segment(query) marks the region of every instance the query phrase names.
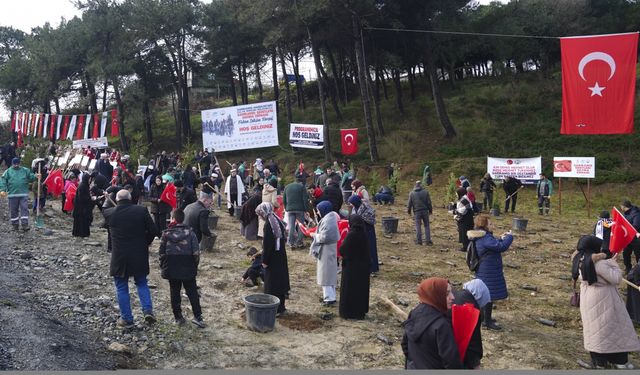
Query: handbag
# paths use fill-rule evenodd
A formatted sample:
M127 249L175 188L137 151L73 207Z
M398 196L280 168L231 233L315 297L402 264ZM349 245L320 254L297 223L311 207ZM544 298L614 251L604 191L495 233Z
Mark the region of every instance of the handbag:
M573 292L570 298L570 305L574 307L579 307L580 305L580 292L576 290L576 280L574 280L573 288Z

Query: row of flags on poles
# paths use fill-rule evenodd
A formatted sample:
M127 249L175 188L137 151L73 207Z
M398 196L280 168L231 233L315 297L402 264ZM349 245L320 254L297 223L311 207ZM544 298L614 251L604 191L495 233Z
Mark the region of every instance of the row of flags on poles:
M18 134L18 144L22 144L22 139L26 136L57 140L67 139L72 140L84 139L104 137L108 135L107 130L110 130L109 135L113 137L119 136L120 132L120 127L117 108L112 110L94 114L67 115L47 114L37 113L15 112L11 119L11 129Z

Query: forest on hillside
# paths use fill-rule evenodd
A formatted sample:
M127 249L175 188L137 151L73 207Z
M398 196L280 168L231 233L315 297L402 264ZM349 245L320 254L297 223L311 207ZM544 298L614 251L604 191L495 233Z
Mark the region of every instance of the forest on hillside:
M121 149L129 149L127 117L135 113L141 115L145 141L150 144L154 138L153 112L172 103L176 149L193 141L194 129L201 125L192 122L192 87L215 88L234 105L247 103L251 100L276 100L289 123L294 121L292 108L304 109L312 101L320 105L324 126L329 129L328 114L341 121L344 107L353 100L361 103L370 160L379 160L376 138L385 134L380 101L392 96L396 110L403 114L406 100L416 99L418 79L429 81L430 93L444 137L457 137L456 126L449 118L440 85L455 86L459 80L513 76L535 71L543 80L559 69L559 42L553 37L635 31L640 21L640 4L631 0L515 0L484 5L467 0L214 0L206 4L196 0L75 0L76 6L83 11L82 16L35 28L28 34L9 27L0 27L0 96L9 110L64 114L78 112L93 113L117 107L121 126ZM300 64L303 56L313 56L319 80L302 83ZM325 159L330 160L329 132L325 131Z

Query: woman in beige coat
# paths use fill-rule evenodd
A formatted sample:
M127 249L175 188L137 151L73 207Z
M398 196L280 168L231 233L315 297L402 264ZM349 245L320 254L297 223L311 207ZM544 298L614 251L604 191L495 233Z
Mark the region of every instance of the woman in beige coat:
M617 288L623 277L622 272L614 258L606 259L606 254L600 252L602 241L594 236L582 236L577 244L578 251L574 254L572 272L573 280L580 279L580 309L583 328L584 348L590 352L594 368L606 368L611 366L618 369L635 369L634 365L628 361L628 352L640 351L640 342L625 307L624 302L618 292Z
M277 189L268 183L265 183L262 190L262 203L267 202L272 204L274 210L280 207L277 201ZM259 216L258 235L259 237L263 237L265 221Z

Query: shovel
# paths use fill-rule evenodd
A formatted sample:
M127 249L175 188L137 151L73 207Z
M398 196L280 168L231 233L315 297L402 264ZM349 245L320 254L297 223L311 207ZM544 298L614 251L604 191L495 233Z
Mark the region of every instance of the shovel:
M38 229L44 229L44 221L42 215L41 217L40 209L41 187L41 164L39 164L38 167L38 174L37 195L36 214L35 223L35 227Z

